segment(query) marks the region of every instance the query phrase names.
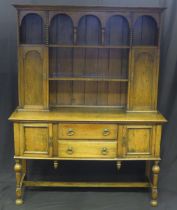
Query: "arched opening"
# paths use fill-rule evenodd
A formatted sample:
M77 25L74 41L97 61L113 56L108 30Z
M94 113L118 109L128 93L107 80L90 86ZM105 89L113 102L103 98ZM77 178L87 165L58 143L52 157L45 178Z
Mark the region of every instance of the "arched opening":
M43 31L43 21L41 17L39 15L35 14L27 14L23 19L21 23L20 30L20 43L23 44L42 44L44 42Z
M157 45L158 43L158 31L157 24L154 18L150 16L140 16L136 21L133 28L133 45L151 45L149 46Z

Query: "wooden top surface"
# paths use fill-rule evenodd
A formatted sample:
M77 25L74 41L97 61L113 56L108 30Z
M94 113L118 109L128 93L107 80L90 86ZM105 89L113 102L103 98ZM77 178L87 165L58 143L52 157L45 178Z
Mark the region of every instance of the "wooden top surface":
M59 121L72 122L77 122L81 121L88 122L137 122L158 123L162 123L167 122L165 118L158 112L129 112L121 111L116 109L96 108L58 108L56 111L56 109L49 111L20 111L16 110L10 117L9 120L14 121L38 121L55 122Z
M18 9L33 10L62 10L62 9L66 10L70 10L74 11L75 10L83 11L92 10L103 11L109 10L113 11L124 10L136 11L138 10L149 11L153 12L154 11L162 11L167 8L163 7L138 7L133 6L129 7L117 6L87 6L83 5L85 6L78 5L80 6L72 5L48 5L30 4L13 4L14 7Z

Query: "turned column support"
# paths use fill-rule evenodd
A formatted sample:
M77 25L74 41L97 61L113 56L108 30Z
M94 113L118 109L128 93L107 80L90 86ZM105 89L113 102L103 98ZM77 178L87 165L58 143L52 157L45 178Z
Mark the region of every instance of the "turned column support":
M22 181L21 183L22 179L22 165L20 160L15 160L14 170L16 174L16 205L20 205L23 204L22 195Z
M152 197L151 201L151 205L152 207L156 207L158 204L158 200L157 202L158 196L158 181L160 169L159 165L159 161L155 161L153 166L152 169L153 176L152 179L152 192L151 197Z

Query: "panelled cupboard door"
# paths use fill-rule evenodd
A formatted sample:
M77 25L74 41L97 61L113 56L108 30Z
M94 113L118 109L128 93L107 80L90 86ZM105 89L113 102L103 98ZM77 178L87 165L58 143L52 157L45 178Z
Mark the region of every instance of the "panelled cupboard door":
M119 156L133 158L153 157L155 156L155 152L156 134L156 126L146 125L128 125L126 126L120 126L119 129L119 143L118 152Z
M50 157L52 156L53 138L52 128L52 124L39 123L37 124L29 123L23 123L25 124L20 124L20 154L21 156L38 157Z
M48 91L47 70L47 59L48 50L45 47L41 46L24 46L19 48L19 66L20 70L19 75L19 100L20 108L31 109L47 109L48 107Z
M132 49L131 64L130 86L129 89L129 105L128 103L129 110L155 110L156 108L157 92L157 82L158 67L157 63L158 57L158 50L155 48L134 48L136 49Z

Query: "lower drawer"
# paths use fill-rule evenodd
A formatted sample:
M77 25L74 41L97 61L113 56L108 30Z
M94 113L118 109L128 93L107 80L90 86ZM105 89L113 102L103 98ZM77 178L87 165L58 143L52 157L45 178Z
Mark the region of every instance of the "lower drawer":
M79 140L75 141L71 140L72 141L66 140L59 140L58 143L58 155L59 157L82 158L115 158L117 154L117 142L115 141L110 142L103 141L99 141Z

